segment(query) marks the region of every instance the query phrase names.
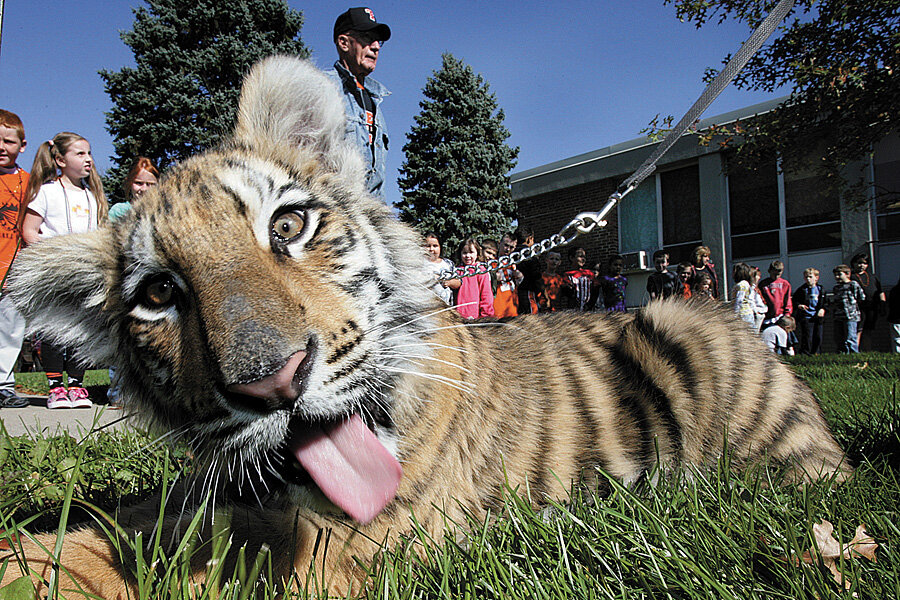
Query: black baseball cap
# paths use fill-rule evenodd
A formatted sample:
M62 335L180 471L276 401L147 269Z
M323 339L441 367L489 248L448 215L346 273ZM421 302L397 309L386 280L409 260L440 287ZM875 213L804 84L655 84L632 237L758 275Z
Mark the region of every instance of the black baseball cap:
M390 28L385 24L376 23L374 12L369 8L365 7L358 7L356 8L351 8L339 16L335 22L333 38L335 39L340 35L352 30L362 32L373 31L379 41L385 41L389 40L391 33Z

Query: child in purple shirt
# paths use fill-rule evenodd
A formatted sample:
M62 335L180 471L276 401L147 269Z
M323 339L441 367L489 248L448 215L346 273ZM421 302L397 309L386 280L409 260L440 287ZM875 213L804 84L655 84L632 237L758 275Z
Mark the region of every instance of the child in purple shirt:
M622 273L624 262L624 258L620 255L615 255L609 258L608 266L609 274L601 276L601 286L603 291L604 301L607 312L626 312L626 295L627 279Z

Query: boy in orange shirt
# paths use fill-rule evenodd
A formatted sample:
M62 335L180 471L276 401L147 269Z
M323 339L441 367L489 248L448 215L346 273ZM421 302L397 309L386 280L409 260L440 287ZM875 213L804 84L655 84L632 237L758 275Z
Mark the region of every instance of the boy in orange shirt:
M560 310L566 308L560 295L563 288L570 286L569 280L557 272L562 260L560 252L547 252L547 257L546 262L547 270L542 273L543 285L543 290L539 297L539 308L540 312L547 312Z
M6 275L18 249L19 237L17 226L19 207L23 200L28 183L29 174L17 165L17 158L26 145L24 128L20 118L14 113L0 109L0 278L5 286ZM5 297L0 300L0 408L19 408L30 405L28 401L16 395L13 370L21 349L25 328L25 320Z
M494 303L494 311L497 318L518 316L518 296L516 288L523 275L513 266L500 269L496 271L497 286ZM510 233L505 233L502 238L500 244L500 256L506 256L515 250L516 243L514 236Z

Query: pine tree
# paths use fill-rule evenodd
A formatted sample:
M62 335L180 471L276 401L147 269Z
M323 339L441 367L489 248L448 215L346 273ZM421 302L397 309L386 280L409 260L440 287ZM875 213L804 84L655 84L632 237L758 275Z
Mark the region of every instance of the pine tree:
M443 236L444 246L447 250L455 248L468 236L497 236L509 227L516 210L510 191L509 171L515 166L518 149L505 144L510 132L503 126L504 115L484 79L469 66L448 53L443 55L442 67L427 82L423 92L426 99L420 102L421 112L415 118L415 124L407 136L408 141L403 149L406 159L400 170L401 176L398 182L404 198L396 204L401 219L415 225L421 232L434 231Z
M275 52L307 57L308 52L299 36L303 21L302 13L289 8L285 0L237 0L229 3L216 0L145 0L147 7L136 8L133 30L122 32L121 38L134 54L136 66L113 72L104 70L99 72L114 106L106 115L107 129L114 136L115 164L106 174L104 183L110 193L121 196L121 184L136 157L142 155L149 157L161 168L216 145L233 126L242 77L256 61Z

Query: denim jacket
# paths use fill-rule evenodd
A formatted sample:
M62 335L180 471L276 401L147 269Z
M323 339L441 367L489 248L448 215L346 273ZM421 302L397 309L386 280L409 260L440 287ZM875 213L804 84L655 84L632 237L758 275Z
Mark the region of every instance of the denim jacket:
M333 69L326 72L338 85L344 99L345 113L347 117L346 128L346 138L352 140L360 148L366 164L366 181L368 190L375 196L383 199L386 156L389 144L389 138L381 103L391 92L380 83L370 77L365 77L364 86L368 91L375 106L375 127L374 144L371 148L368 143L369 134L364 111L360 106L359 97L360 92L357 87L355 78L340 62L336 62Z

